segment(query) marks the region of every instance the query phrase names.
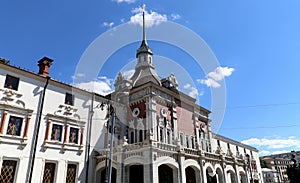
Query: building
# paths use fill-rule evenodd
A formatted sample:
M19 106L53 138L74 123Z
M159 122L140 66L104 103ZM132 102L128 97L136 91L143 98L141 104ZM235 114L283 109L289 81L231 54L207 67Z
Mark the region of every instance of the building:
M84 91L62 83L48 77L50 67L52 63L51 59L45 57L38 62L39 70L37 74L9 65L9 62L2 59L0 63L0 113L1 117L0 130L0 153L1 171L0 182L11 182L20 183L30 179L34 182L66 182L76 182L74 181L84 182L85 178L84 170L86 165L87 137L86 137L88 118L89 120L91 102L93 97L95 104L103 99L101 96ZM99 115L103 116L105 112L98 111L93 115ZM93 139L99 138L93 133Z
M278 172L275 170L274 170L267 168L262 168L263 177L264 183L279 183L280 181L279 172Z
M293 151L284 153L270 155L266 156L264 156L261 158L268 157L277 158L281 158L289 160L293 159L297 161L296 162L298 165L300 162L300 151Z
M291 160L294 159L297 164L298 164L300 157L300 152L290 151L292 152L287 153L277 154L266 156L260 157L261 162L268 168L274 171L278 172L279 176L280 182L289 182L289 179L287 173L287 168L294 165L294 162ZM263 173L264 175L264 172Z
M178 83L174 74L164 79L159 79L154 67L152 57L152 51L147 43L144 26L142 42L136 53L137 63L134 74L131 78L124 78L121 72L119 73L114 85L116 90L110 96L112 101L118 101L118 106L114 109L118 116L115 118L115 136L112 160L112 175L116 178L115 182L186 182L190 183L197 182L262 182L260 165L258 155L258 151L254 148L212 133L210 125L211 121L209 117L210 111L196 104L194 99L178 90ZM104 182L107 170L108 148L95 149L94 153L96 161L95 167L96 171L96 182ZM105 128L103 127L107 143L110 141L113 130L110 129L112 124L108 124ZM122 114L126 113L128 115L118 115L118 112Z
M262 178L257 149L213 133L210 127L211 121L209 117L210 111L196 104L195 99L179 91L175 75L171 74L168 78L159 79L152 63L152 51L148 45L144 35L141 45L136 54L137 62L135 73L131 78L124 78L120 72L115 82L115 90L112 94L105 96L85 91L57 81L49 77L50 70L53 60L45 57L38 62L39 72L33 73L11 65L4 59L0 59L0 161L1 167L0 182L11 182L15 183L32 182L38 183L43 182L104 182L107 177L106 172L111 172L111 182L173 182L192 183L196 182L211 183L233 183L262 182Z

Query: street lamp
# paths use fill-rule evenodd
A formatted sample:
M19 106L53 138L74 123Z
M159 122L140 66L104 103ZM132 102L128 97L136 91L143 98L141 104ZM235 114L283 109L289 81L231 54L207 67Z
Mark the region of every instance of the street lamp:
M111 183L112 173L112 160L114 141L114 134L115 128L114 130L115 122L115 111L112 105L113 104L108 104L108 109L109 117L111 120L111 125L110 130L111 128L110 144L109 157L109 161L108 172L106 172L106 178L105 182Z
M251 175L250 179L250 183L253 183L253 177L251 167L250 159L250 155L248 154L246 154L247 161L248 163L248 167L250 170L250 177Z

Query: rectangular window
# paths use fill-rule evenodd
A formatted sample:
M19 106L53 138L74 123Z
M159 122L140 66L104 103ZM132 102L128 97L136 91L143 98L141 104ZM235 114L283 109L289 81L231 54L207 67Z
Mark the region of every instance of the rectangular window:
M54 181L55 172L56 164L54 163L45 163L45 165L43 177L43 183L53 183Z
M7 88L12 89L17 91L18 89L19 82L19 78L13 77L15 76L6 75L6 78L4 87Z
M189 148L189 138L190 137L186 136L186 147Z
M61 141L62 137L62 125L53 124L52 127L51 136L51 140L60 141Z
M77 165L75 164L68 164L67 170L66 183L75 183L76 181Z
M163 137L163 129L160 129L160 140L162 143L164 138Z
M69 140L70 143L73 143L78 144L78 141L79 129L70 127Z
M139 142L142 142L143 140L143 131L141 130L139 130Z
M65 98L65 104L70 105L72 105L73 107L74 103L74 95L70 94L71 93L66 93Z
M194 150L195 147L194 142L194 137L191 137L191 146Z
M7 130L7 134L10 135L20 136L21 134L21 130L22 126L23 118L12 116L10 116L8 125Z
M0 182L7 183L14 183L15 181L15 175L17 163L17 161L9 160L3 160L3 161L0 174Z

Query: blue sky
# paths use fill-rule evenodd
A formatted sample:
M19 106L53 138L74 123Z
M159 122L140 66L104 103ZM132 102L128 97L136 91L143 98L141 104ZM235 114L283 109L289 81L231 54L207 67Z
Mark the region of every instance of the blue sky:
M226 82L226 104L224 120L218 133L256 147L261 151L261 155L283 151L300 150L300 94L300 84L298 75L300 66L300 23L300 1L261 0L241 1L237 0L223 1L207 1L193 0L188 2L184 1L171 1L109 0L80 2L76 1L55 1L0 1L0 57L11 60L11 65L16 65L37 73L37 61L45 55L55 60L51 70L51 76L56 79L68 83L72 83L77 64L85 50L96 38L122 24L131 21L139 14L138 8L145 4L148 15L155 22L173 21L190 29L202 38L213 52L219 62L222 71L212 69L210 75L199 69L195 69L193 59L183 51L173 46L153 41L148 42L154 54L170 59L186 70L194 84L190 86L185 83L179 83L182 90L193 95L198 94L198 102L209 110L211 106L211 89L204 82L209 78L217 79L218 73L223 75ZM99 79L94 82L106 92L112 91L112 83L118 71L124 67L130 63L134 65L135 52L140 43L136 42L126 46L111 56L99 74ZM153 60L154 65L159 65L156 60ZM157 73L162 76L166 73Z

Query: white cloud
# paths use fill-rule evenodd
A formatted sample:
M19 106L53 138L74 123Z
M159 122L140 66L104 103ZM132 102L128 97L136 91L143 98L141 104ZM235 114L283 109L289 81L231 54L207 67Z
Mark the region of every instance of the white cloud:
M103 22L102 25L103 27L107 27L111 28L114 24L114 22Z
M199 94L198 95L198 90L190 84L189 83L184 85L184 89L190 90L189 91L188 95L194 98L196 98Z
M112 92L113 91L112 86L112 79L110 79L104 76L100 77L98 77L97 81L90 81L86 82L76 83L75 86L76 87L90 91L92 91L96 93L98 93L102 95L106 95Z
M121 3L125 2L123 3L128 3L128 4L136 2L136 0L111 0L114 2Z
M231 75L234 70L234 68L222 67L217 67L214 72L212 72L208 73L208 77L212 78L213 79L216 81L218 81L222 80L225 76L227 77Z
M174 20L180 19L182 17L178 14L171 14L171 19Z
M291 151L285 150L280 150L278 151L274 151L271 153L272 155L276 154L280 154L289 152Z
M206 77L206 79L197 79L197 82L201 84L205 84L207 87L218 88L221 86L219 82L217 81L220 81L224 79L224 77L227 77L231 75L235 69L234 68L224 67L218 67L213 71L208 73Z
M263 151L259 151L259 155L262 156L271 154L271 152L266 150L261 150Z
M145 13L145 19L146 27L151 27L167 21L167 16L164 14L159 14L159 13L151 10L149 14L146 10ZM130 21L129 22L133 24L138 24L142 26L142 8L140 7L138 8L134 8L132 11L133 14L134 12L134 15L130 17Z
M276 138L272 139L264 138L258 139L260 138L252 138L242 141L242 143L249 145L260 147L264 146L265 147L268 149L272 149L289 148L300 148L300 140L297 139L293 137L290 137L286 138Z
M207 85L208 87L219 88L221 86L218 82L213 79L209 78L205 79L197 79L197 81L198 83Z

